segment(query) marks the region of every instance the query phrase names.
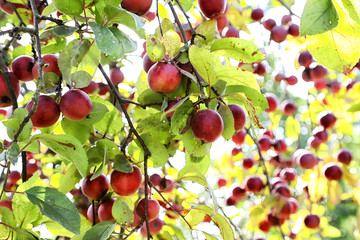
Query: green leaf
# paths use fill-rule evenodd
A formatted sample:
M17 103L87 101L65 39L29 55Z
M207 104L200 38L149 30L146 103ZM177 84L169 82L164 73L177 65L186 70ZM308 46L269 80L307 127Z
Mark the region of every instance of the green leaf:
M152 62L157 62L162 60L165 56L165 46L161 43L159 39L155 38L153 35L149 35L146 40L146 51L148 55L148 56Z
M349 13L349 16L355 21L359 24L360 24L360 2L356 0L342 0L342 2L344 6ZM338 1L340 0L335 0Z
M14 165L17 163L20 152L20 148L18 144L19 143L13 142L7 153L8 157Z
M48 41L43 45L41 46L41 50L42 54L58 53L59 52L63 50L66 46L67 42L66 38L62 37L55 37L57 38L53 38Z
M150 89L146 89L140 94L138 98L138 102L142 104L149 104L162 103L164 98L163 94L158 93L153 91Z
M318 62L318 63L335 70L340 71L346 74L350 72L355 64L357 63L360 57L360 25L354 22L346 13L341 5L335 2L333 2L336 9L339 15L339 23L337 27L325 33L319 35L309 36L306 38L309 51Z
M16 223L14 215L12 211L6 207L0 207L0 211L1 221L2 222L10 226L15 227L16 225Z
M183 8L186 12L190 10L193 4L193 0L179 0L179 2Z
M192 45L189 50L189 57L190 61L193 66L198 72L200 75L208 84L213 85L215 84L217 80L216 78L216 74L214 70L215 66L214 60L214 56L211 54L209 50Z
M173 30L169 30L163 35L160 41L165 48L165 53L169 58L173 58L174 57L179 53L181 46L182 45L180 36Z
M234 103L238 103L242 101L241 99L238 99L239 95L243 93L248 98L252 101L256 109L256 112L261 112L268 108L268 103L265 97L259 92L253 88L247 86L241 85L231 85L227 87L224 98Z
M184 144L186 151L186 152L192 156L200 158L205 156L205 155L209 154L211 146L211 144L204 143L200 141L195 138L191 129L184 134L182 136L182 140Z
M18 130L20 125L25 117L27 116L29 112L24 108L17 108L7 121L3 121L3 123L7 129L7 133L10 139L14 140L14 135L16 134ZM18 137L18 141L23 141L29 138L31 134L32 130L32 123L33 122L29 121L27 123Z
M108 238L113 231L117 223L108 221L104 221L95 225L88 230L83 237L83 240L104 240L108 239Z
M97 169L93 175L91 176L90 181L92 181L101 175L103 171L103 169L105 165L109 160L109 155L107 147L105 145L104 149L104 153L103 162L101 164Z
M186 164L186 166L191 166L195 167L198 171L204 175L206 174L209 168L211 163L210 154L208 154L203 157L195 157L191 156L187 151L185 154Z
M102 133L107 133L114 134L119 133L122 129L124 125L124 124L120 115L119 111L113 106L111 110L105 114L103 118L99 121L94 124L94 127L100 131Z
M77 121L73 121L66 118L63 118L61 122L61 127L65 134L67 134L74 137L78 139L81 144L83 144L88 141L88 139L92 130L92 129L91 125L86 124L82 124Z
M63 171L64 174L62 176L60 180L60 184L58 190L59 191L64 194L67 193L75 187L76 183L78 183L82 178L78 171L76 167L73 163L70 163Z
M227 82L227 85L244 85L255 89L260 92L260 88L258 84L254 74L247 71L245 71L240 68L232 66L226 65L217 65L215 69L216 74L218 79L219 79L223 80Z
M203 38L199 36L196 36L195 41L196 45L201 46L202 44L210 42L214 40L217 32L217 21L215 20L210 20L208 21L204 21L197 27L196 32L197 33L202 35L205 36L206 40Z
M59 25L61 26L56 26L53 30L56 35L61 36L69 36L73 34L74 32L78 30L78 28L64 25Z
M115 219L118 223L128 225L132 223L134 216L133 212L130 208L126 202L121 199L117 199L114 203L112 209L112 214Z
M189 116L190 116L192 112L194 112L193 104L189 99L182 104L178 107L177 107L175 112L171 119L171 131L176 135L182 134L187 128L190 124L189 119L190 121Z
M350 112L356 112L360 111L360 101L355 101L355 102L351 104L351 105L348 109L347 111Z
M52 188L46 187L36 186L38 187L33 187L25 191L25 194L31 202L39 207L42 214L59 223L66 229L78 235L80 234L80 216L78 211L71 201L62 193Z
M18 225L22 224L25 225L29 223L32 223L37 220L40 214L40 209L33 204L32 204L24 194L20 194L16 193L13 198L12 201L13 213L16 221ZM29 189L34 186L38 186L41 185L41 180L38 173L36 173L26 182L22 183L17 189L18 192L27 191L25 190Z
M331 0L307 0L304 10L301 17L300 28L300 36L309 35L315 35L320 34L335 28L338 24L338 15L336 10Z
M132 29L137 30L141 29L144 25L145 24L145 20L135 14L132 13L115 6L107 5L104 9L106 16L109 20L108 24L116 23L125 25Z
M58 64L63 76L64 80L71 86L77 88L82 88L88 86L94 75L98 67L100 60L100 53L93 40L85 39L83 37L82 41L77 39L68 44L64 50L60 53L59 57Z
M74 163L82 177L86 178L88 165L88 160L84 149L79 141L75 137L68 135L60 134L62 135L44 134L40 134L32 136L32 142L37 140L49 148L53 151L57 153L63 158L70 162Z
M45 16L47 16L56 11L57 11L57 10L54 3L52 3L50 4L44 8L44 9L41 14Z
M96 96L92 96L90 97L92 100L92 106L93 106L92 110L88 116L83 120L78 122L79 124L83 124L87 125L88 124L92 124L97 122L100 121L109 110L105 104L98 102L94 102L97 100L93 100L101 97ZM97 98L94 98L95 97Z
M153 138L150 134L146 133L141 135L141 137L148 148L151 154L150 158L148 159L152 161L154 167L161 167L165 165L168 160L169 156L167 150L163 144L158 140ZM141 152L142 154L141 159L143 159L144 150L141 147ZM138 144L139 148L140 147L142 145Z
M205 177L196 167L192 166L185 166L184 168L179 171L177 176L177 180L189 180L200 184L206 188L208 188L208 186L207 181Z
M136 50L136 43L129 38L128 36L121 32L118 28L114 27L106 27L94 22L89 23L95 35L95 42L100 51L110 56L114 60L121 58L128 52L132 52L132 51Z
M219 229L221 234L222 238L228 240L234 240L234 233L229 223L226 219L226 218L219 214L220 213L213 214L214 211L210 207L202 205L201 205L191 210L187 217L186 216L187 219L191 217L193 218L197 218L202 217L201 221L202 221L205 215L209 215ZM199 216L198 217L195 215L199 214Z
M249 41L237 38L224 38L215 41L211 47L211 51L223 56L232 58L238 61L244 62L246 63L259 62L265 59L265 56L254 43Z
M83 11L83 2L80 0L54 0L53 3L54 3L56 8L61 12L67 15L78 17Z
M12 232L14 233L16 237L15 236L15 240L39 240L39 238L33 233L28 230L21 228L15 228L16 230Z
M142 119L138 121L137 132L138 130L139 134L148 133L154 138L157 139L163 143L167 143L169 142L170 134L170 127L169 122L165 119L161 120L162 113L160 112L147 117Z
M122 172L127 173L131 173L133 172L133 168L131 164L130 164L128 160L124 155L120 154L115 156L114 162L113 169Z
M232 137L235 133L234 118L232 112L229 107L223 104L221 104L219 109L218 112L220 114L224 124L224 129L222 133L222 137L223 136L225 140L228 140L232 138Z

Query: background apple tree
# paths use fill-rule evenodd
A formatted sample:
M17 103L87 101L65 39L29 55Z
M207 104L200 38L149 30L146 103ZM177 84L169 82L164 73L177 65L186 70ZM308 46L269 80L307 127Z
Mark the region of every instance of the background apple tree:
M290 0L247 1L227 0L0 0L1 51L0 64L1 167L0 239L168 239L359 239L360 213L359 161L360 127L360 84L357 78L360 67L360 3L348 0L309 0L305 2Z

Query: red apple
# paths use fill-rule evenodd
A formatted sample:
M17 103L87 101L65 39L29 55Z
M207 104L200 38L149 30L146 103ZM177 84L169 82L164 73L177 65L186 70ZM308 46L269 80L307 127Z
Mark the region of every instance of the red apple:
M271 140L267 137L263 137L259 139L258 142L259 146L261 151L266 151L270 149L272 145Z
M5 79L2 72L1 74L0 72L0 108L7 107L12 105L11 103L10 94L6 85ZM15 92L16 98L19 96L20 92L20 86L19 81L15 74L11 72L9 72L12 84L13 87Z
M272 93L266 93L265 96L268 102L269 108L264 111L268 112L272 112L276 110L278 105L279 105L279 101L276 95Z
M264 188L264 184L260 177L254 176L250 177L246 180L246 188L245 186L246 191L258 193L259 192Z
M320 224L320 219L318 215L316 215L310 214L306 216L304 220L304 223L307 228L314 229L318 228Z
M237 203L236 199L232 196L230 196L230 197L226 199L226 205L229 206L235 206Z
M230 109L233 115L234 119L234 123L235 131L237 132L243 129L246 124L246 113L244 109L244 108L237 104L228 104L228 106Z
M44 95L40 95L42 96L39 96L39 100L37 108L34 114L31 118L32 123L34 127L38 127L43 128L49 127L56 123L60 116L60 112L59 105L54 99L49 96ZM29 112L32 108L34 104L32 99L26 107L26 108Z
M227 26L229 27L225 27L222 31L221 34L223 38L239 38L239 32L236 28L232 26Z
M148 73L148 83L151 90L155 92L167 93L171 93L175 91L179 86L181 82L181 75L179 70L174 66L170 64L162 62L157 63L151 67Z
M12 70L19 80L24 81L29 81L34 79L34 78L32 74L32 69L34 65L34 58L26 55L22 55L14 59L12 63Z
M45 65L42 69L44 73L48 72L52 72L59 76L60 76L61 72L58 66L58 58L56 55L52 54L50 54L43 56L42 61L49 66L45 67ZM33 78L38 79L39 75L39 65L37 61L33 66L32 71Z
M272 28L276 26L276 24L275 20L271 19L268 19L264 21L263 24L264 28L269 31L271 31Z
M150 233L152 236L159 234L162 229L163 225L164 227L164 222L157 217L157 218L149 223L149 227ZM141 226L140 230L141 234L143 237L147 237L147 232L146 223L145 223Z
M288 29L288 34L294 37L298 37L299 35L299 26L296 24L291 24Z
M98 86L98 85L96 82L92 81L91 81L87 87L81 88L80 89L86 93L89 94L93 93L97 90Z
M107 200L100 205L98 209L98 216L100 221L113 221L115 220L112 214L112 208L114 203L116 199L115 199L112 198Z
M338 161L347 165L352 161L353 155L352 157L352 152L348 149L342 148L344 149L339 149L336 154L336 157L337 161Z
M237 186L239 187L235 187L232 192L232 195L236 201L238 201L242 199L246 194L246 190L244 188Z
M198 0L198 4L203 14L208 18L213 19L223 14L225 10L227 2L226 0Z
M261 21L261 20L264 16L264 11L262 9L258 8L254 9L253 9L251 13L251 19L254 21Z
M238 145L240 145L244 143L245 137L246 135L246 131L244 130L241 131L233 135L232 140L232 141Z
M141 16L142 15L144 15L149 11L152 4L152 0L123 0L121 3L121 7L129 11Z
M91 100L87 94L83 91L79 89L72 89L65 93L62 97L59 104L60 108L60 110L65 117L71 120L76 121L80 121L84 119L92 110L92 104Z
M146 73L148 73L149 69L157 62L152 62L149 57L147 53L146 53L143 58L143 68Z
M276 42L279 43L280 43L286 40L286 39L288 32L283 26L274 26L271 30L271 39Z
M319 121L321 126L323 126L324 129L331 128L333 127L337 119L334 115L333 113L326 111L322 111L318 116Z
M159 216L160 206L157 200L152 199L148 199L148 209L147 213L148 217L148 221L150 222L157 218L158 214ZM144 216L145 212L145 198L142 198L137 204L135 208L136 212L137 215L141 218Z
M329 180L337 180L337 181L341 179L343 174L343 169L335 163L331 162L323 166L322 170L325 177Z
M193 133L195 137L196 138L203 141L207 143L209 143L213 142L221 136L224 127L223 122L221 116L215 111L210 109L206 109L198 112L193 118L191 122L191 128Z
M115 86L116 86L124 81L124 75L122 71L121 72L120 68L114 68L110 70L110 79Z
M246 157L248 158L244 158L242 164L244 169L248 169L252 168L255 163L255 160L251 157Z
M137 166L133 165L133 172L131 173L125 173L115 170L111 173L111 186L116 194L120 195L121 196L127 196L131 195L136 192L139 188L141 184L142 178L142 174L140 170Z
M293 115L297 109L297 108L295 104L292 100L286 100L282 102L281 107L282 110L285 115Z
M87 176L83 181L81 189L83 194L88 198L92 200L99 200L106 194L109 189L109 182L105 175L103 174L102 174L93 180L90 180L93 175L93 173L91 173L87 175Z
M304 68L308 68L313 61L313 58L309 51L304 51L299 54L298 61L300 65L306 67Z

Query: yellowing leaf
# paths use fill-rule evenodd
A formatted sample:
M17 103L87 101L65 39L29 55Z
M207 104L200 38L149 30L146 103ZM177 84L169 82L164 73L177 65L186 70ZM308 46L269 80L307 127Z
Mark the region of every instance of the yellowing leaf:
M330 68L340 71L347 74L358 61L360 57L360 25L353 21L345 12L343 6L338 3L340 2L333 2L339 16L339 23L337 27L323 34L312 36L308 36L307 39L309 50L318 63Z

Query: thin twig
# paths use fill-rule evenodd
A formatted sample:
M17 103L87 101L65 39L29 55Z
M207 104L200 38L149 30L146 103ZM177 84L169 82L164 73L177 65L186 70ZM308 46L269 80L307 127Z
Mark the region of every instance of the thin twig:
M2 190L0 195L0 199L2 199L3 193L5 192L6 186L7 181L10 170L10 162L7 162L6 172L5 176Z
M12 105L14 111L18 106L17 101L17 97L15 92L14 87L12 83L11 77L5 62L4 57L4 50L1 51L0 64L0 70L3 74L3 76L5 80L6 85L10 95L10 98Z
M22 177L22 182L26 182L27 180L27 156L26 151L24 151L21 153L22 159L22 171L21 175Z
M38 13L37 18L40 20L48 20L57 24L58 25L62 25L64 24L62 20L60 19L54 18L50 16L39 15Z
M296 17L301 18L301 17L294 13L289 6L286 5L283 1L284 0L277 0L280 4L284 6L290 13L292 15Z
M181 35L186 48L188 47L188 42L185 31L184 30L181 23L179 18L176 12L172 3L170 2L168 2L169 5L173 15L175 19L176 24L177 24L180 31L180 33Z
M222 207L219 206L219 208L222 212L225 218L227 218L230 223L235 229L235 230L238 234L240 238L240 239L244 240L244 238L237 226L233 223L233 222L225 213Z
M18 18L20 22L20 24L18 25L26 27L26 25L23 20L16 8L12 2L7 2L11 7L13 11L14 13L15 11L15 13Z
M156 16L159 24L159 28L161 36L163 36L163 31L161 23L159 14L159 10L158 5L159 5L158 0L156 0Z

